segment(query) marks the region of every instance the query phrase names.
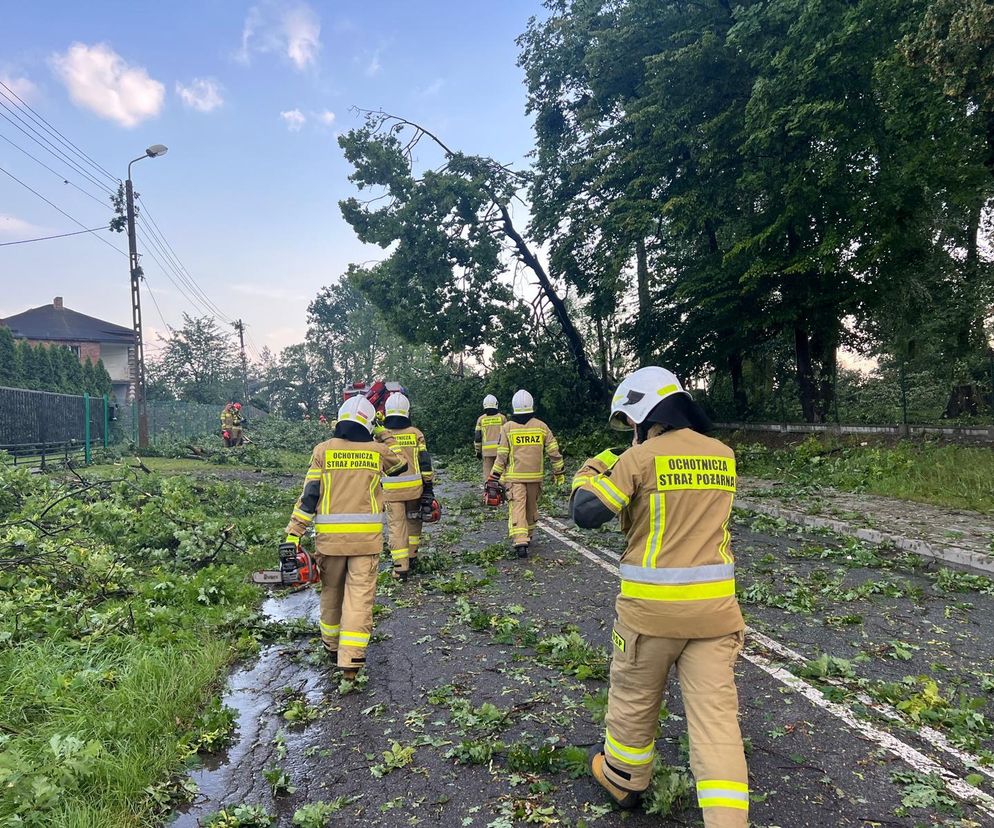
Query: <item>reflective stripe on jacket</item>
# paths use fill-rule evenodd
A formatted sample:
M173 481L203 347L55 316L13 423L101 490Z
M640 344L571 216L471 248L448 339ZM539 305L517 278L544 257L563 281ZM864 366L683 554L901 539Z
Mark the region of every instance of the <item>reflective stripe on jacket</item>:
M564 463L557 440L547 425L538 418L533 417L523 424L511 421L502 425L496 458L493 468L493 474L506 482L540 482L544 475L544 459L547 454L552 464L553 474L564 475Z
M426 463L427 451L425 437L419 429L413 426L398 429L384 428L385 438L390 440L391 446L407 463L407 470L400 475L382 479L384 502L405 502L419 499L423 492L423 485L433 481L433 473L429 458Z
M507 422L507 418L501 413L492 415L484 414L479 417L475 426L474 439L474 447L475 451L485 457L496 457L499 445L502 426Z
M335 437L318 445L313 452L303 491L295 507L286 531L288 535L299 537L312 525L315 531L315 552L326 555L354 555L379 554L382 549L383 513L383 493L381 481L391 474L404 474L407 461L377 441L354 442Z
M671 638L711 638L743 630L744 624L735 594L734 561L730 546L729 523L737 480L734 451L722 443L686 428L650 436L646 441L625 451L610 470L600 459L592 458L576 473L573 491L591 493L610 512L619 516L628 541L621 563L621 588L617 603L618 620L638 633Z

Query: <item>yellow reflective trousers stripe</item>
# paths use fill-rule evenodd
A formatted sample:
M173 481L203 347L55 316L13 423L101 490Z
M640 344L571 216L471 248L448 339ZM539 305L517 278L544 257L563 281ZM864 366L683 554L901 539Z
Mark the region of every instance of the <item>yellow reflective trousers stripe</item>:
M344 523L324 524L320 523L315 525L315 531L320 534L382 534L382 525L374 523Z

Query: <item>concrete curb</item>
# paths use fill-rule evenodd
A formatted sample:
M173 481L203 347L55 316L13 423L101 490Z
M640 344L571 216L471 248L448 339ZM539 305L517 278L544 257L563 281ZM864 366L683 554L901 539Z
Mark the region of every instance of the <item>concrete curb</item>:
M889 544L901 550L956 567L994 575L994 559L991 555L968 548L946 543L939 545L920 539L908 538L872 529L857 527L840 520L806 514L802 512L746 499L736 499L735 505L744 510L780 519L807 528L826 529L840 535L850 536L876 545Z

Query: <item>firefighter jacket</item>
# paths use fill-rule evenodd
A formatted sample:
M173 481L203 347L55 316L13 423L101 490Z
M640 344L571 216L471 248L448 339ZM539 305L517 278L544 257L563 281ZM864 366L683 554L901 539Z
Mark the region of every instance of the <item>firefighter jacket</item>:
M508 419L502 414L498 413L492 414L484 413L477 419L474 435L474 451L484 457L496 457L499 446L501 429Z
M555 437L547 425L538 418L533 417L523 424L513 421L506 422L501 429L497 454L492 473L496 477L506 482L540 482L544 475L544 459L547 454L552 464L553 473L558 476L564 474L564 461Z
M230 430L234 423L233 410L229 408L222 409L220 416L220 425L222 430Z
M572 512L577 525L586 528L598 527L617 514L629 542L620 562L621 592L615 604L619 621L636 632L652 636L685 639L715 638L745 629L735 592L734 562L730 547L729 522L736 485L735 453L725 444L687 428L661 433L657 425L646 441L627 450L618 459L608 451L587 461L574 478Z
M240 428L243 423L243 419L240 411L236 410L231 410L231 423L232 427Z
M302 492L286 530L288 536L299 538L312 524L315 531L315 552L324 555L378 555L383 548L383 498L381 481L385 476L402 474L406 469L406 462L389 449L376 441L358 442L336 437L321 443L314 449Z
M405 502L420 499L426 486L430 487L434 479L432 464L423 433L416 427L409 425L402 428L386 428L384 439L390 438L389 447L397 452L407 465L407 470L402 474L384 479L382 484L384 502Z

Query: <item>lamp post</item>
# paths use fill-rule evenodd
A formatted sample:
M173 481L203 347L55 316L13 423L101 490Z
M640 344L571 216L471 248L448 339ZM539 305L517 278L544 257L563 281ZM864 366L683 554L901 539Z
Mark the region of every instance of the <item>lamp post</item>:
M145 394L145 372L140 294L140 281L141 275L136 238L134 198L131 170L133 164L145 158L154 158L164 155L169 150L163 144L154 144L148 148L143 155L129 162L127 179L125 183L127 225L128 233L130 276L134 334L135 338L135 361L136 365L135 392L138 414L138 448L147 448L149 436Z

